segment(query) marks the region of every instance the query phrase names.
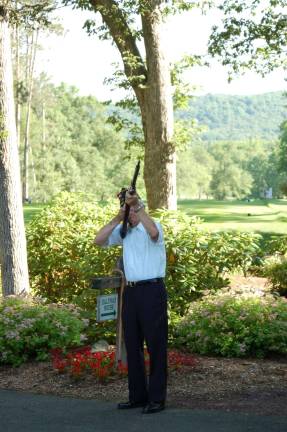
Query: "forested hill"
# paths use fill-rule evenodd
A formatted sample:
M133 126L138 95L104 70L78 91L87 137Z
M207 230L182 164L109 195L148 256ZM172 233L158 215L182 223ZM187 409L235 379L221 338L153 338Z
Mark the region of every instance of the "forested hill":
M287 98L283 92L274 92L251 96L235 96L210 94L193 98L190 103L190 110L187 117L196 118L200 125L207 125L207 130L202 133L202 139L210 141L219 140L243 140L251 138L258 138L266 140L274 139L278 138L279 127L283 120L287 120ZM185 117L185 113L179 115Z

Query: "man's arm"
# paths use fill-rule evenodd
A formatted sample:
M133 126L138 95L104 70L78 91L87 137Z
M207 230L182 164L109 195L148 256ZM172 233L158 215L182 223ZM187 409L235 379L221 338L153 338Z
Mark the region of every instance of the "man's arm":
M110 222L100 229L96 236L93 242L99 246L103 246L106 242L116 226L122 221L123 217L123 210L121 209L120 211Z
M126 203L132 207L138 216L141 222L149 235L153 241L157 241L159 236L159 231L154 221L153 220L145 211L143 203L138 198L137 194L130 194L127 191L126 196Z
M137 213L141 222L153 241L157 241L159 236L159 231L155 223L151 217L145 212L144 207L142 207Z

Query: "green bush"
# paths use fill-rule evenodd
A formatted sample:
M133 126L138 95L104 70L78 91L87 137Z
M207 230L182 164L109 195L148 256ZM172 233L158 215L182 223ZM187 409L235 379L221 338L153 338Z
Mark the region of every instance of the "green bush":
M259 240L259 249L253 259L252 264L248 271L250 273L257 276L262 277L266 277L266 269L272 264L280 262L284 259L284 256L287 256L287 236L279 234L275 235L271 235L267 233L264 233Z
M285 259L284 261L267 264L264 268L264 275L268 278L271 283L272 287L272 291L279 294L279 295L287 297L287 260Z
M83 333L87 324L85 320L81 319L79 313L75 307L70 305L63 306L57 305L45 305L37 304L32 300L13 298L9 297L1 300L0 305L0 364L11 364L15 366L19 365L29 359L44 360L48 358L50 349L60 347L64 349L71 346L80 345L82 341L85 337Z
M190 303L210 291L216 291L229 285L228 273L239 269L246 272L258 250L258 236L252 233L228 232L211 233L201 228L201 223L198 218L189 216L179 211L175 212L163 210L156 213L164 228L167 257L167 283L170 307L177 315L184 316L188 310Z
M53 302L76 302L92 311L94 310L96 293L90 290L90 281L92 276L110 274L118 257L121 253L120 248L99 248L92 243L97 231L115 215L118 206L107 205L103 206L85 201L83 197L72 194L61 194L52 205L43 210L27 227L29 268L34 292ZM230 283L225 273L239 268L246 271L257 249L257 238L254 234L236 233L210 233L201 229L199 220L184 213L161 210L155 215L162 222L166 244L168 263L166 279L171 309L177 315L184 316L191 301L203 295L205 291L220 289Z
M275 255L273 254L282 255L286 255L287 253L287 236L285 235L279 235L275 236L272 236L266 243L266 250L269 255Z
M219 355L229 357L244 357L248 356L263 357L270 353L287 354L287 299L275 298L270 295L263 297L247 296L235 297L230 294L217 294L200 300L192 304L188 316L178 324L174 340L177 345L187 347L190 351L202 354Z
M28 261L32 287L34 293L47 299L51 302L73 302L83 293L93 304L95 293L91 292L87 293L90 287L92 277L98 275L106 275L110 273L114 266L116 259L120 254L120 248L98 248L92 243L97 232L116 212L115 206L102 206L89 202L81 195L75 194L62 193L47 207L37 215L27 227Z

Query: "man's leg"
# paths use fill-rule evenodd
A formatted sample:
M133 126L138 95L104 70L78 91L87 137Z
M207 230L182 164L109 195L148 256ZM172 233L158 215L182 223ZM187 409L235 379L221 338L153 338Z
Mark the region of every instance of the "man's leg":
M143 402L147 401L147 387L144 361L143 340L144 342L143 334L140 328L137 316L134 287L126 287L124 294L122 316L125 342L127 351L128 371L129 395L129 400L132 402Z
M167 296L165 287L163 282L153 284L149 284L142 287L143 290L141 316L141 321L144 331L144 336L146 340L150 358L150 369L148 395L149 401L160 402L164 402L166 397L167 375L167 340L168 336L167 321Z

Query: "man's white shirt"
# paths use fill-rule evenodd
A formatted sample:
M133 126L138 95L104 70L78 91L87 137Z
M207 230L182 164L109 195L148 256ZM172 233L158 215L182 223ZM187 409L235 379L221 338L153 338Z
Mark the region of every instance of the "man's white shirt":
M166 255L164 242L162 228L159 222L155 222L159 232L159 236L157 241L152 240L142 224L141 222L137 226L128 229L126 237L123 240L120 235L121 224L117 225L114 229L106 242L105 246L119 245L123 245L123 258L126 281L136 281L163 277L165 276L166 262Z

